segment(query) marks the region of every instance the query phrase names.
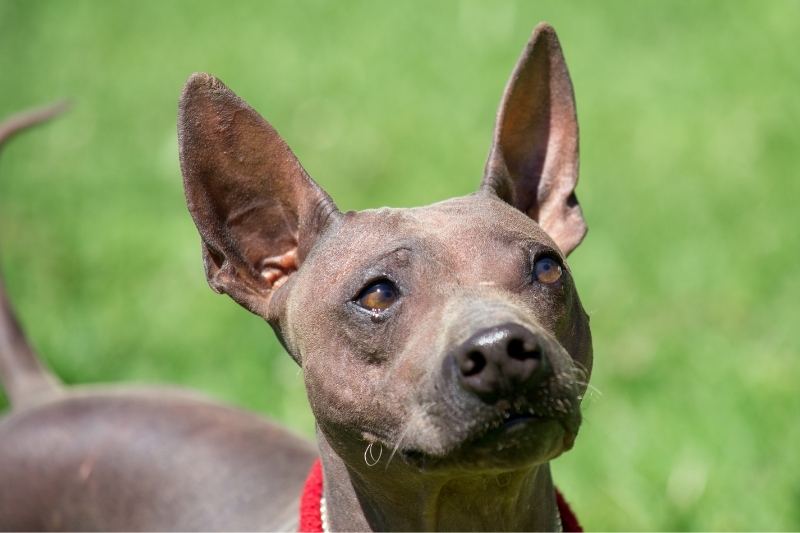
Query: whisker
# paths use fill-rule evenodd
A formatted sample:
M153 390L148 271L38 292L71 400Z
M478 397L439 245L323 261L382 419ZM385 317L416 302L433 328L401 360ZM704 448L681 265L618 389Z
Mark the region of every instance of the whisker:
M403 441L403 440L411 428L416 422L418 418L424 415L424 409L411 417L401 432L397 440L387 461L385 469L388 469L388 467Z
M603 395L602 391L595 386L589 383L583 383L583 385L585 385L589 391L597 395L598 396L603 396Z

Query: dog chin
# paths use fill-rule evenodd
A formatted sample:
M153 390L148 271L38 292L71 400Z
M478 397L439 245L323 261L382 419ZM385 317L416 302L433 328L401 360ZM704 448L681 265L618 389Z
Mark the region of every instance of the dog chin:
M499 472L523 469L550 461L573 447L581 417L555 418L520 415L507 418L498 423L485 424L479 431L474 432L462 441L447 445L442 451L430 452L412 448L403 450L401 456L406 464L424 471L456 470L462 472Z

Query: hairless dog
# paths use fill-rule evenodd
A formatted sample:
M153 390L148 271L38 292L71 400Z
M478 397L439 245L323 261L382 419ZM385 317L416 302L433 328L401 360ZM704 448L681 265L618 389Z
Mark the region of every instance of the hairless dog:
M206 74L191 75L180 98L178 124L180 159L188 207L200 234L206 275L210 286L266 320L301 369L316 424L317 447L256 415L217 404L188 392L161 388L62 387L31 350L0 286L0 375L13 407L0 421L0 528L15 530L552 530L578 527L551 479L549 462L572 447L580 424L580 404L592 367L591 333L565 258L581 241L587 229L575 193L578 176L578 128L572 87L556 33L547 24L538 25L523 52L503 94L484 177L476 193L419 208L343 212L307 174L276 130L218 79ZM4 137L55 112L50 109L0 125Z

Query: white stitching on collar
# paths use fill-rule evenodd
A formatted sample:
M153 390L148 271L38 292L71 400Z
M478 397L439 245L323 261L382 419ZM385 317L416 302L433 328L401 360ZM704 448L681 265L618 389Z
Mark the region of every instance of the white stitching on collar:
M326 503L326 499L323 495L320 499L320 512L321 524L323 533L329 533L330 529L328 519L327 507Z

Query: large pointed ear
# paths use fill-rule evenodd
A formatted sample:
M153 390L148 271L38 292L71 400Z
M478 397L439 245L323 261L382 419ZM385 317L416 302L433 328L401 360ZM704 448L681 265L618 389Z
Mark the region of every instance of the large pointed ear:
M217 292L224 292L252 312L267 318L271 296L299 266L318 236L339 213L329 196L310 179L292 152L273 127L217 79L206 74L194 74L185 85L179 104L178 131L181 166L188 206L201 237L208 284Z
M554 240L565 254L569 254L583 239L587 228L574 191L578 180L578 126L572 85L558 39L553 28L542 22L535 29L514 70L506 87L498 113L493 142L481 188L493 192L534 219Z

